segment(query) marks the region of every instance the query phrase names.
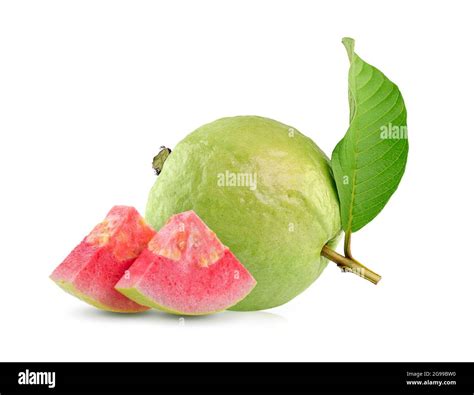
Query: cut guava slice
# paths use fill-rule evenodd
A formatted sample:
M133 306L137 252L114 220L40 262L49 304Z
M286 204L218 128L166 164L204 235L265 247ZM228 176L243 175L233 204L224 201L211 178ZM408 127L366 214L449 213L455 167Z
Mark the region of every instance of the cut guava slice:
M250 273L239 261L228 248L221 243L217 237L198 216L194 211L187 211L171 217L165 225L151 240L147 247L116 285L116 289L139 304L180 315L202 315L222 311L234 305L247 296L257 283Z
M115 290L114 286L139 255L156 233L152 228L148 226L135 208L126 206L114 206L109 212L104 220L96 226L88 236L83 240L53 272L50 277L54 282L67 292L100 309L116 312L129 313L145 311L148 307L140 305L127 298Z

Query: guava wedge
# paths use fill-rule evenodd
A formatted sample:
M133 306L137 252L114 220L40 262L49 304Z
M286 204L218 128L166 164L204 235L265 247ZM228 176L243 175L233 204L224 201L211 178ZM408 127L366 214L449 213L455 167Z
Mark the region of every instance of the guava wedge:
M118 291L139 304L180 315L202 315L222 311L234 305L247 296L256 285L256 281L249 272L231 252L193 211L187 211L171 217L162 229L151 240L146 248L116 285Z
M50 277L62 289L76 297L100 309L123 313L133 313L148 310L148 307L140 305L127 298L115 290L114 286L147 245L156 232L147 225L135 208L124 206L114 206L103 221L97 225L87 237L83 240L53 272Z

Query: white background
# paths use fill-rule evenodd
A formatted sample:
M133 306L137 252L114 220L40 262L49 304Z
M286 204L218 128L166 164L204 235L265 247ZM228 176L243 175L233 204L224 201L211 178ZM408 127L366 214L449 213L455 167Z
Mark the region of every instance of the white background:
M289 360L336 361L472 361L474 357L473 333L474 267L472 251L473 151L473 10L469 2L399 1L128 1L1 1L0 6L0 233L0 361L112 361ZM408 108L410 145L408 168L399 189L381 214L353 237L353 251L359 259L384 276L377 287L350 274L341 274L333 263L310 289L284 306L263 312L222 314L179 321L178 317L152 312L134 317L100 312L65 294L48 279L48 275L114 204L134 205L143 213L148 192L155 179L149 163L161 144L172 147L184 136L202 124L224 116L254 114L274 118L291 125L313 138L328 155L348 127L347 83L348 59L340 41L343 36L355 37L357 52L400 86Z

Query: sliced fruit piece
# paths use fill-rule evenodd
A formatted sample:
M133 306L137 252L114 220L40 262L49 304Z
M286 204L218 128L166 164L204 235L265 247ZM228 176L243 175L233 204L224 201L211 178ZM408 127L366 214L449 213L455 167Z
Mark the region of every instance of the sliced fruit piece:
M128 313L146 311L149 307L142 306L130 300L115 290L114 286L147 245L150 240L156 233L152 228L147 225L135 208L124 206L115 206L110 211L104 221L97 225L92 231L53 272L50 277L53 281L67 292L100 309L117 312Z
M250 293L257 283L247 270L231 252L193 211L188 211L173 216L155 236L118 283L116 289L139 304L181 315L204 315L224 310L237 303Z

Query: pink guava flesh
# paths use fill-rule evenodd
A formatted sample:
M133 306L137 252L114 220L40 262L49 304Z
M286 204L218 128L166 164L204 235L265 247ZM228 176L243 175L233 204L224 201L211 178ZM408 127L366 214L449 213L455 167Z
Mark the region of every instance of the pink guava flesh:
M117 284L115 288L138 303L176 314L193 315L207 314L224 310L232 306L249 294L256 285L256 281L232 253L192 210L172 216L167 223L154 237L142 253Z
M115 285L147 245L156 232L147 225L135 208L124 206L115 206L110 211L104 221L97 225L92 231L51 274L51 279L67 292L98 308L111 311L128 313L146 311L148 307L140 305L129 299L114 289Z

